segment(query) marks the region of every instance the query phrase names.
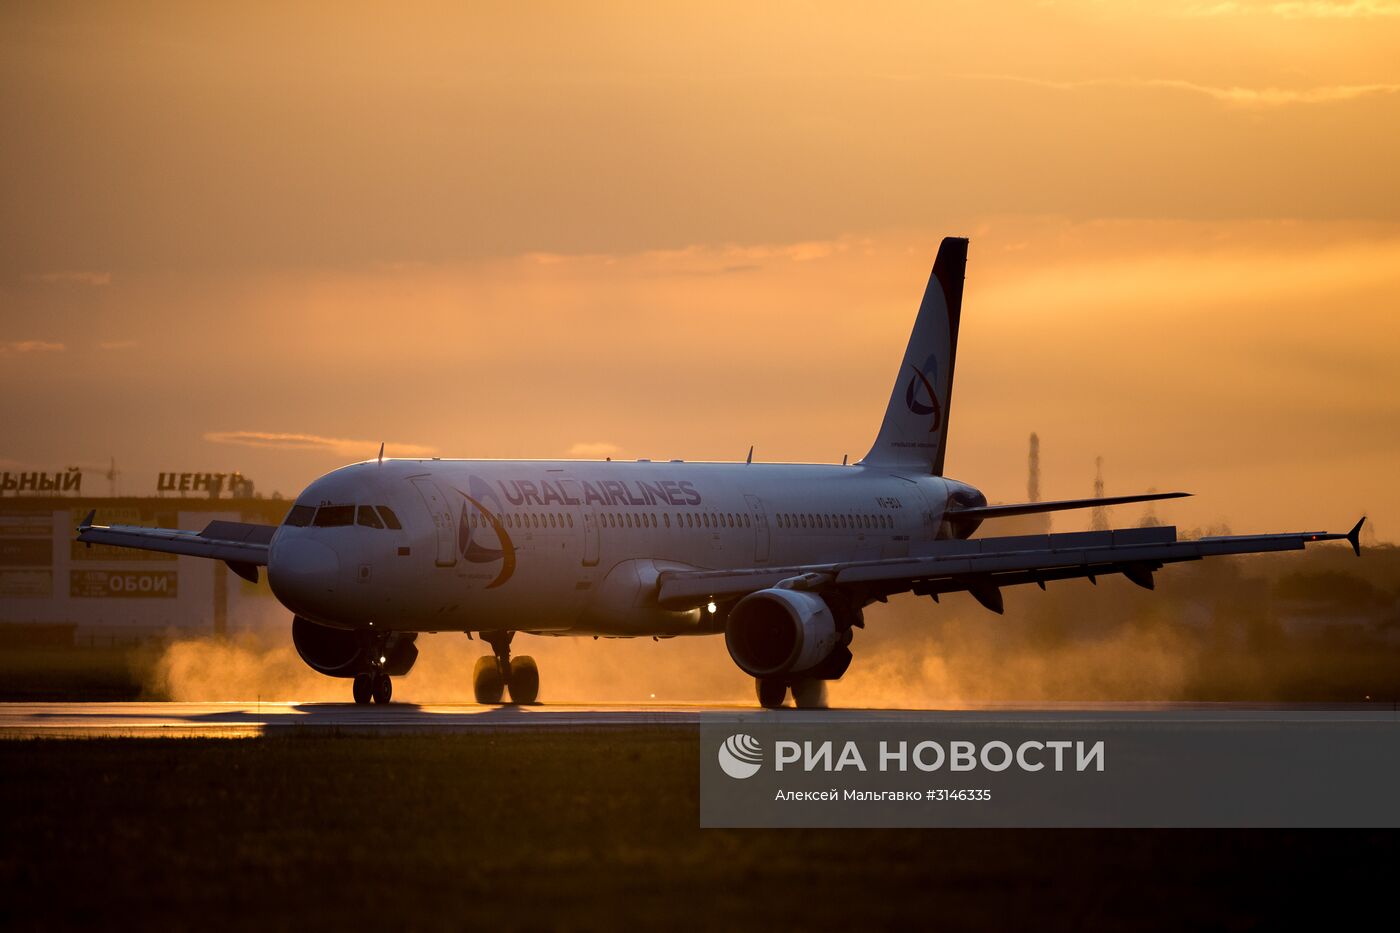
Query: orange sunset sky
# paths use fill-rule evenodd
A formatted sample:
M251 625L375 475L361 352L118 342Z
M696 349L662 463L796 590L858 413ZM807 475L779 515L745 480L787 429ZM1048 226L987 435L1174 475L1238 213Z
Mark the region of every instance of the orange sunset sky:
M472 457L678 457L810 461L860 457L872 439L940 237L972 237L947 469L1002 501L1024 499L1026 435L1041 433L1045 497L1088 496L1100 453L1110 494L1185 488L1197 498L1158 506L1158 515L1186 527L1227 522L1234 531L1346 529L1364 510L1383 540L1400 538L1400 2L1045 2L1015 3L680 3L208 4L6 2L0 12L0 408L3 470L119 465L123 493L151 492L158 470L244 471L265 491L292 495L321 472L376 452Z

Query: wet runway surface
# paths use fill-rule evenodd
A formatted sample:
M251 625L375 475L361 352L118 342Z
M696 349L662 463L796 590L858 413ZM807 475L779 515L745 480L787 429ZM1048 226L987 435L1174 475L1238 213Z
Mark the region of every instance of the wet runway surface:
M0 738L71 737L244 737L305 731L382 734L435 733L587 728L692 727L705 723L785 722L794 724L857 723L1047 722L1077 720L1153 721L1314 721L1319 722L1400 721L1400 714L1389 704L1308 705L1304 704L1130 703L1002 704L952 710L820 709L762 711L750 706L699 703L502 706L391 704L387 706L357 706L347 703L293 703L237 702L211 703L134 702L126 703L0 703Z

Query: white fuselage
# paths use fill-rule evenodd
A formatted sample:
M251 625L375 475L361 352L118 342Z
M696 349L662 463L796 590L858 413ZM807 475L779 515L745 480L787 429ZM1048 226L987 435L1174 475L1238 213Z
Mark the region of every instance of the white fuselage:
M270 545L268 572L273 591L289 609L311 620L340 627L401 631L512 631L582 635L663 636L712 633L704 606L662 608L655 601L657 575L666 570L756 568L907 556L938 537L949 497L984 501L975 489L942 477L899 473L865 466L666 462L386 460L354 464L328 474L309 485ZM354 506L355 523L347 524L347 506Z

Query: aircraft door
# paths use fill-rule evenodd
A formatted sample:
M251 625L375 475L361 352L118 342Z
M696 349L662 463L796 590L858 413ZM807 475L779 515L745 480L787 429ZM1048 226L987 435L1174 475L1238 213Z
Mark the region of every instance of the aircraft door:
M592 506L584 506L581 510L582 519L584 528L584 549L582 562L584 566L596 566L599 561L599 535L596 516Z
M581 566L592 567L599 563L599 535L597 519L593 507L587 504L581 504L579 508L579 517L582 527L583 541ZM578 481L570 478L560 480L561 484L566 494L582 503L584 497Z
M755 535L755 563L765 563L769 557L770 535L766 512L760 499L752 494L745 496L751 514Z
M441 567L454 567L457 559L457 526L448 500L439 487L429 476L409 477L412 484L421 497L433 520L436 539L436 566Z

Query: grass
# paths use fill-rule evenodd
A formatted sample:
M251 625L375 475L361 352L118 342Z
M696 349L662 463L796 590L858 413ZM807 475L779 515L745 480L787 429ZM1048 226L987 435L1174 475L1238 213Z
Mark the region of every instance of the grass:
M1294 900L1323 880L1346 876L1352 894L1387 891L1394 834L1041 831L699 831L697 743L690 728L618 732L537 732L389 737L288 736L246 740L41 740L0 742L0 787L6 813L0 839L0 928L49 929L75 926L224 929L703 928L840 929L981 925L1050 928L1246 927L1271 917L1296 919Z
M160 652L155 644L130 646L69 647L53 648L21 646L0 650L0 702L130 701L144 698L145 684Z

